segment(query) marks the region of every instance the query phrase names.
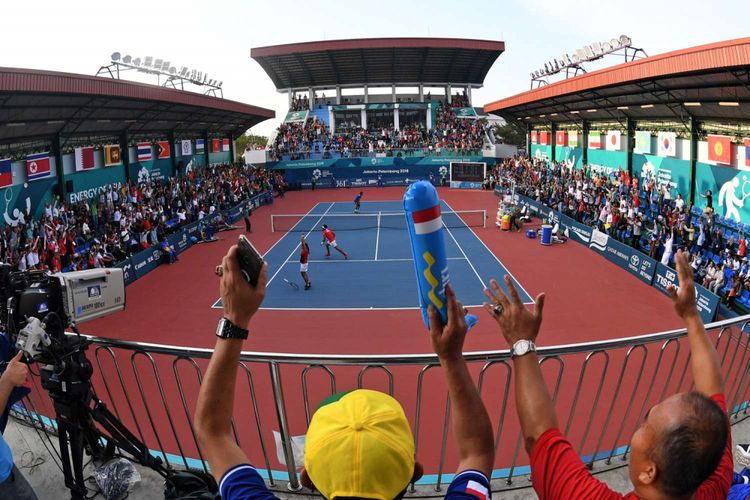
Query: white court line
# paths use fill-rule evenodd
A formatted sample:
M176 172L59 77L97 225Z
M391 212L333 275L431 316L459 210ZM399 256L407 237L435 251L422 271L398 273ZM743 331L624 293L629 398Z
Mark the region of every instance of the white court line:
M364 307L342 308L322 308L318 307L314 308L299 308L291 307L287 308L269 307L261 307L262 310L299 311L372 311L395 310L419 310L421 307L416 306L414 307ZM477 305L463 305L467 308L483 308L483 304Z
M310 213L322 203L318 202L311 209L288 231L281 236L262 256L264 257L281 241L288 235L290 234L292 230L304 220L308 216L312 214Z
M391 259L332 259L308 260L309 263L335 263L378 262L413 262L413 258L395 258ZM451 258L447 258L447 260L468 260L463 257L453 257ZM286 262L292 264L297 262Z
M378 220L376 233L375 252L374 260L377 261L378 259L379 244L380 224L380 217L378 214Z
M465 253L463 249L454 236L447 225L444 224L444 228L448 233L454 241L462 254L466 260L484 288L488 288L487 287L483 280L475 268L472 262L468 258Z
M289 261L295 253L300 246L300 243L297 243L287 258L285 259L277 270L267 282L267 287ZM311 229L306 233L305 238L307 238L318 225L321 221L328 213L333 206L334 206L335 202L332 202L328 208L318 219ZM315 216L318 214L313 214L311 215Z
M498 263L506 272L511 278L521 289L524 292L531 302L524 302L524 304L534 304L535 302L533 298L523 286L522 284L499 259L487 246L481 238L479 238L471 227L465 224L466 226L485 248L495 259ZM441 200L444 202L451 212L456 212L452 208L449 203L444 200Z

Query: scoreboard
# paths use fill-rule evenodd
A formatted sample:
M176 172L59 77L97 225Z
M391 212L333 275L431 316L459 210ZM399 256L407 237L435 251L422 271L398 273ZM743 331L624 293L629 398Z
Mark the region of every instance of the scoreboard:
M453 188L476 189L480 189L483 182L486 176L487 164L484 162L450 162L450 186Z

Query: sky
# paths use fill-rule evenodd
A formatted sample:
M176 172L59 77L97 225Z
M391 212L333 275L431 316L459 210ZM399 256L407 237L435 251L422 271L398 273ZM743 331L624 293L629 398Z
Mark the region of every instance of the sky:
M206 71L212 79L222 80L225 98L276 110L276 118L255 126L250 132L267 136L286 114L286 95L277 92L269 77L249 55L252 47L309 41L382 37L447 37L503 40L506 48L488 74L483 88L472 92L475 107L528 90L530 73L550 60L590 43L627 35L649 55L750 35L745 15L737 15L746 9L746 2L682 0L579 1L539 0L408 1L379 0L375 2L328 0L315 2L291 0L279 1L213 0L209 2L128 0L124 2L42 0L4 2L1 26L4 41L0 47L0 66L52 70L94 75L115 50L134 57L150 55L170 60L175 67L186 66ZM588 66L587 70L618 63L622 60L610 58ZM154 82L142 75L127 76L137 81Z

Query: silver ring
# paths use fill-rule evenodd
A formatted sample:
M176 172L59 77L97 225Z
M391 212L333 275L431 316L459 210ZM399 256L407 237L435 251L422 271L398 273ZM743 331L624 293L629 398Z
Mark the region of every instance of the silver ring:
M504 307L502 304L498 303L493 308L494 314L497 315L501 315L504 309Z
M223 266L221 265L217 265L215 269L215 274L218 276L222 276L223 274Z

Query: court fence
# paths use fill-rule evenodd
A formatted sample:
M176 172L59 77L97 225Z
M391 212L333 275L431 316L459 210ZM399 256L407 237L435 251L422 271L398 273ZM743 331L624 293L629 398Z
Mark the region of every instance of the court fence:
M232 426L235 439L272 488L298 490L302 439L317 404L334 393L359 387L385 391L401 401L413 428L418 458L423 464L427 476L409 488L409 496L435 496L445 491L458 460L450 429L450 403L438 359L434 354L331 355L243 352L239 365ZM686 330L680 329L636 337L539 348L540 364L556 406L561 429L590 469L596 472L627 466L630 438L651 406L674 392L689 390L692 386ZM90 337L93 342L88 353L95 370L93 385L98 397L159 457L176 469L192 468L208 470L192 423L198 391L212 350ZM497 455L492 480L493 492L529 486L529 468L516 415L512 383L513 368L507 349L465 353L465 357L493 422ZM750 353L748 327L749 316L707 324L707 330L719 353L730 419L733 424L750 416ZM14 415L37 430L40 441L55 448L52 406L37 377L31 377L32 393L15 407Z

